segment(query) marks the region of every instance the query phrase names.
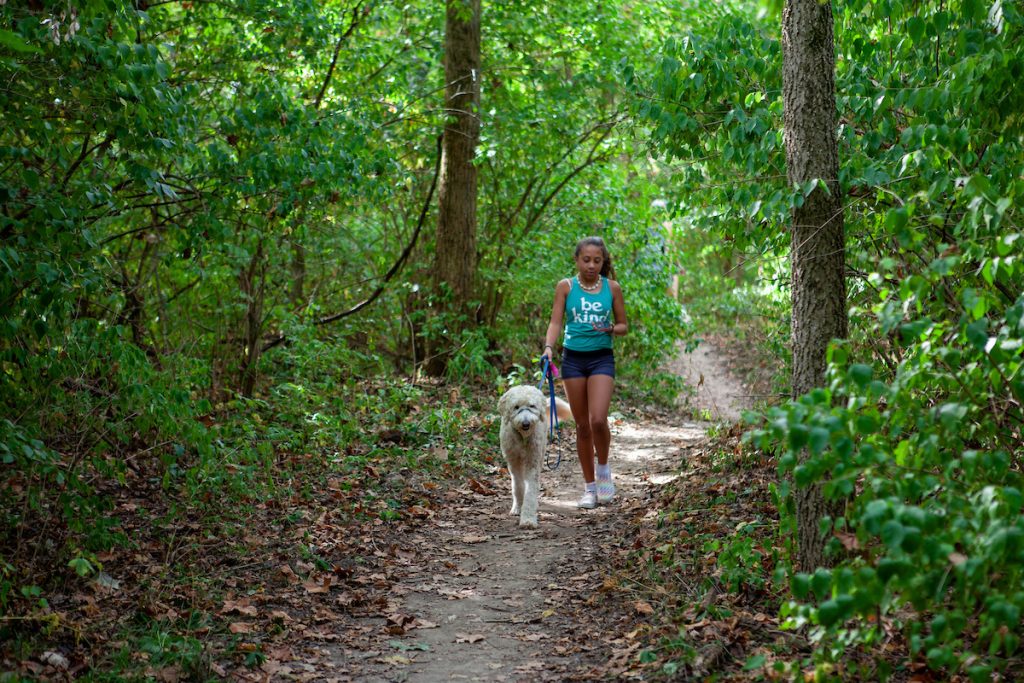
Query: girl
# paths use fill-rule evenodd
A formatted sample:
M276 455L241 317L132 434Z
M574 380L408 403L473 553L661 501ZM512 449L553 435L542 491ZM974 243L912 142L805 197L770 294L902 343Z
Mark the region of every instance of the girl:
M574 256L577 274L574 278L561 280L556 286L553 308L541 356L550 358L565 319L561 373L576 426L577 450L585 485L584 493L578 503L579 508L594 508L598 503L607 504L614 498L615 490L608 461L611 435L608 420L608 413L614 382L615 368L611 337L624 335L628 332L623 295L619 284L608 276L614 277L610 256L602 238L594 236L582 239L577 243Z

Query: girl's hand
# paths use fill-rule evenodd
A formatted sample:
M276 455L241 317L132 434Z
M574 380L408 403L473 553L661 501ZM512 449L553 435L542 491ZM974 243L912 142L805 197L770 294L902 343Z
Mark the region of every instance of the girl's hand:
M545 345L539 359L541 363L546 356L550 363L553 351L553 347L550 345Z

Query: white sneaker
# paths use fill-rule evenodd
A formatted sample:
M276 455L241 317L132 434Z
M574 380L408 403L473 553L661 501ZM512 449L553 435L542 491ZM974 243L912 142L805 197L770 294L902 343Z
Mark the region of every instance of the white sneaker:
M611 479L604 479L598 478L596 489L596 499L599 504L604 505L609 503L615 498L616 489Z
M577 504L578 508L587 509L592 509L597 507L597 499L596 492L592 491L585 491L583 495L579 500Z

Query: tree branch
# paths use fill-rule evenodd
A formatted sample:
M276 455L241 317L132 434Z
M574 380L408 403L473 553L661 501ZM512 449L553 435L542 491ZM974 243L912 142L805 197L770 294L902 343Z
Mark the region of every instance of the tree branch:
M560 192L571 179L596 162L607 160L608 156L596 155L597 150L615 127L615 121L606 124L604 131L600 134L583 161L569 172L544 198L540 205L536 207L528 219L521 232L520 237L525 237L544 213L550 203Z
M328 86L335 70L342 45L352 34L358 25L360 18L359 13L362 2L361 0L352 8L352 19L348 28L339 38L335 46L331 62L326 75L317 95L314 102L314 109L318 109L321 104ZM369 12L370 7L367 7L364 15Z
M314 321L314 325L324 325L355 314L368 306L382 294L390 280L398 273L410 255L418 240L430 208L439 177L440 169L442 136L438 136L437 141L434 173L428 193L421 210L415 230L408 244L390 269L383 275L381 284L365 299L351 308L344 311L323 317ZM288 339L285 334L279 334L264 345L262 350L266 351L280 345Z

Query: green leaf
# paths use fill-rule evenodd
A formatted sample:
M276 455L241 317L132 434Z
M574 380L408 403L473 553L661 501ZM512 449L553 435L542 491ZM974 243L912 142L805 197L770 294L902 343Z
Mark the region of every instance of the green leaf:
M885 544L893 549L898 548L903 541L905 536L905 527L898 520L890 520L882 525L880 537Z
M938 417L941 424L948 429L956 429L964 419L968 412L968 406L960 403L946 403L938 407L937 412Z
M839 619L842 611L838 601L831 599L822 603L818 609L818 621L822 626L829 627L836 623Z
M820 568L815 571L810 580L810 586L816 596L820 599L831 593L832 573L828 569Z
M809 429L805 426L801 424L790 424L788 437L790 450L797 452L801 450L807 443L809 439Z
M90 575L94 571L94 567L88 559L81 557L76 557L69 561L67 566L74 569L77 575L81 577L85 577Z
M908 18L907 25L908 34L915 43L919 43L924 36L926 27L925 22L920 17L915 16Z
M973 347L979 351L984 351L988 341L988 321L985 317L967 325L965 330L968 341Z
M904 534L900 546L903 551L909 553L914 553L920 548L922 540L922 533L918 528L904 526L902 527Z
M911 565L903 560L898 560L890 558L883 558L878 562L877 572L879 579L884 582L888 582L891 578L903 575L912 569Z
M810 449L813 454L819 454L825 450L829 443L830 439L830 433L827 429L820 427L813 427L810 431L808 443Z
M805 599L809 592L811 587L811 576L805 573L798 573L793 575L791 581L791 590L794 596L799 600Z
M848 375L859 388L863 389L871 380L873 374L873 370L870 366L863 364L852 364L848 371Z
M897 207L891 209L887 212L885 222L886 228L894 232L898 232L904 229L908 222L908 215L907 210L903 207Z
M0 46L16 52L25 53L41 53L41 49L28 43L18 34L8 30L0 29Z
M871 435L878 431L879 425L877 418L875 416L868 414L861 414L856 417L855 421L856 433L863 435Z
M766 656L763 654L757 654L748 658L743 667L743 671L752 671L760 668L766 663Z

